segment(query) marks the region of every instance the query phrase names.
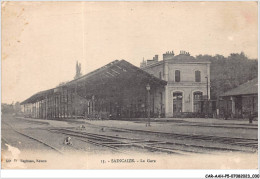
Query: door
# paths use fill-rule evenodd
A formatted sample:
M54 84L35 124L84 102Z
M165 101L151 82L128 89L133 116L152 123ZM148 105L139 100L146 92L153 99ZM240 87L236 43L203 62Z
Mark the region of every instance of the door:
M177 92L173 93L173 114L180 113L182 112L182 104L183 96L182 92Z
M203 93L198 91L196 92L194 92L193 95L193 112L201 113L202 111L203 105L202 107L203 102L202 104L202 99Z

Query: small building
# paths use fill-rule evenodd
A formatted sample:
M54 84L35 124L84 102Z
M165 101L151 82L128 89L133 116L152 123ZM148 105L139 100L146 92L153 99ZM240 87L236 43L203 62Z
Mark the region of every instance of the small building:
M254 79L247 82L235 88L228 91L221 95L220 96L220 114L223 115L227 115L228 117L235 118L243 118L247 117L250 113L256 116L258 112L258 78L254 78Z
M98 69L55 88L40 92L37 93L21 103L24 107L24 112L25 116L36 118L54 119L55 118L72 118L76 117L105 118L111 117L116 118L129 118L146 117L149 108L151 112L151 116L155 116L158 111L157 108L161 103L161 98L160 94L165 90L164 88L167 82L161 79L155 77L124 60L116 60ZM148 101L148 96L150 97Z
M163 80L167 82L165 89L161 95L162 101L160 109L167 117L173 117L178 116L183 113L206 113L205 109L206 109L208 105L207 103L210 98L210 62L206 60L198 60L192 56L187 52L181 51L179 55L175 55L173 51L163 54L163 60L159 61L157 55L151 60L141 62L140 67L143 70L153 75L158 78Z

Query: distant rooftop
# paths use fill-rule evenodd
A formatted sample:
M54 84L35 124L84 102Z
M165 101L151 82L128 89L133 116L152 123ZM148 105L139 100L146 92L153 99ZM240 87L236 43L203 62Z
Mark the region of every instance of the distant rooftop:
M226 96L230 96L247 95L258 94L258 78L254 78L254 79L243 84L242 84L239 86L235 88L228 91L221 95L219 95L223 97Z
M163 60L161 61L158 60L158 55L155 55L155 57L153 57L153 60L143 60L140 64L140 68L145 68L152 65L159 64L165 61L167 61L171 63L210 63L210 61L209 60L201 59L196 59L195 57L191 56L190 57L190 53L185 51L180 51L180 54L175 56L174 52L173 51L169 51L163 54Z

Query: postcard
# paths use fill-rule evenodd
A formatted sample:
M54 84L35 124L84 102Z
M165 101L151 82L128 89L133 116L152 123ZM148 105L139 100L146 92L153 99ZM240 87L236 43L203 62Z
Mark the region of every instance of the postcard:
M1 5L2 15L2 56L1 146L1 169L177 169L258 169L258 3L253 1L240 2L126 2L13 2L4 1ZM207 177L215 177L209 173Z

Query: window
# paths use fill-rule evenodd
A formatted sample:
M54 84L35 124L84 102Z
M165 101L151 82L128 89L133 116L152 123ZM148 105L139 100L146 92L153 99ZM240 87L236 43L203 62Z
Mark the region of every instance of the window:
M180 82L180 70L175 70L175 82Z
M201 82L201 72L199 71L195 71L195 82Z
M162 79L161 74L161 72L159 72L159 79Z
M194 92L194 100L202 100L202 94L204 93L200 92Z

